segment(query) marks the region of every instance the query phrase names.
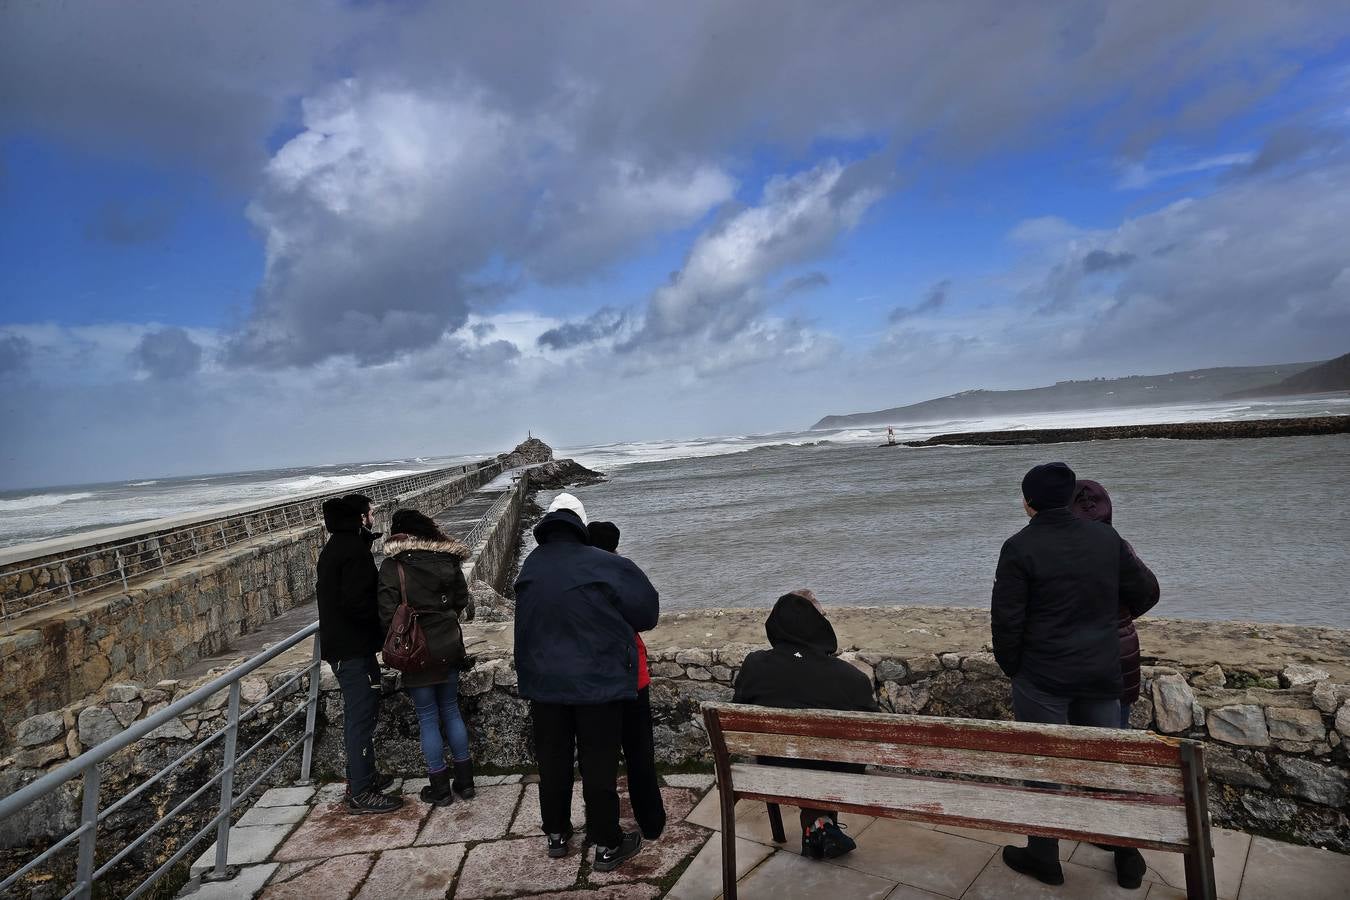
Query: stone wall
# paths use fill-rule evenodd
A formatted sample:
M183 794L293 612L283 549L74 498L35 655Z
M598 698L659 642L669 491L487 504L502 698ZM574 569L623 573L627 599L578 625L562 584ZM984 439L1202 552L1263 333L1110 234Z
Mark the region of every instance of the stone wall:
M320 525L272 534L177 565L156 576L134 582L125 591L118 589L54 608L0 637L0 750L11 745L13 725L24 719L95 694L106 684L121 681L153 681L184 671L197 661L228 648L232 641L314 596L316 560L325 536ZM500 473L500 462L380 505L384 513L398 506L411 506L429 514L440 512Z
M1291 664L1274 676L1249 671L1146 666L1143 697L1134 710L1133 725L1205 742L1215 824L1350 853L1350 825L1345 812L1350 790L1346 737L1350 737L1350 686L1311 666ZM853 651L842 655L873 681L880 706L888 712L980 718L1010 719L1010 685L988 652L958 650L901 656ZM733 681L752 645L728 644L710 649L653 646L650 651L655 742L660 763L675 766L708 764L707 744L698 712L702 701L731 699ZM121 685L98 699L26 721L18 727L20 751L0 763L0 785L17 786L166 701L168 692L188 690L192 686L165 683L152 686ZM475 668L460 678L461 703L470 727L475 758L489 770L532 765L527 704L518 697L511 653L500 645L512 626L502 623L475 627L489 649L478 652ZM414 777L422 771L415 714L393 671L385 680L386 700L376 740L383 768ZM314 774L323 781L342 778L341 699L331 672L324 665ZM214 710L162 729L155 742L182 749L206 735ZM263 696L268 681L246 682L245 695ZM275 685L288 675L283 671L266 676Z

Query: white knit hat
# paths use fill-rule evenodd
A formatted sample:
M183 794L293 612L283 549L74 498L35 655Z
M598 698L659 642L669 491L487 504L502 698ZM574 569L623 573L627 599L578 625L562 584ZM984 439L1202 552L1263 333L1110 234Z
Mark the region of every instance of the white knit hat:
M550 513L560 510L567 510L576 514L580 519L583 525L587 525L588 521L584 506L580 500L572 494L565 492L558 495L552 502L546 512Z

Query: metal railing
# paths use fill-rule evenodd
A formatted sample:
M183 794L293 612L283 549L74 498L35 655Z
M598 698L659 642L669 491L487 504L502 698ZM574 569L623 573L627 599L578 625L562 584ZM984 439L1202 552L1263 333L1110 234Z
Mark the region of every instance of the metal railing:
M379 505L501 464L493 460L476 464L452 467L351 487L340 493L324 494L281 505L256 508L215 519L209 519L162 532L150 531L124 541L70 554L55 554L28 565L0 569L0 578L20 585L25 576L34 586L15 597L0 592L0 621L10 619L94 592L117 587L127 591L130 580L162 572L171 565L245 543L268 534L322 523L322 503L329 498L359 490Z
M142 895L185 858L201 840L215 832L214 876L223 877L226 871L232 812L296 750L301 749L300 782L310 779L320 678L320 647L316 622L88 751L0 801L0 820L23 813L24 809L78 777L83 781L80 826L0 882L1 896L21 879L75 842L76 846L75 885L64 898L89 898L96 883L168 823L219 784L219 808L214 817L127 895L131 899ZM228 690L226 724L107 807L101 806L99 764L188 711L207 702L222 690ZM99 826L193 758L204 755L207 748L223 738L222 767L213 777L97 867L95 853ZM314 642L311 662L241 713L241 680L267 662L312 637ZM257 715L265 704L284 700L287 690L308 674L310 680L304 702L280 719L264 736L243 752L236 752L240 725ZM235 793L234 778L240 767L302 712L305 718L302 740L292 743L247 786Z
M478 545L496 523L506 508L517 499L517 495L528 489L528 469L517 476L511 487L499 496L464 538L463 543L473 552Z

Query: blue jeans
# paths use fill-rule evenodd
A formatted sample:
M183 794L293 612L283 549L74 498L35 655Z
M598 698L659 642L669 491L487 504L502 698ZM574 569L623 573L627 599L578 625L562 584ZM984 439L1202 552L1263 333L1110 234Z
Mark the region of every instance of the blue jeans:
M334 667L343 697L343 732L348 786L352 796L357 796L371 788L376 770L375 751L373 741L380 705L380 671L375 655L342 660Z
M409 687L409 692L415 706L419 722L421 746L428 772L440 772L446 768L445 745L442 739L442 725L448 740L453 761L462 762L470 758L468 734L458 705L457 690L459 671L451 670L448 682L434 685Z

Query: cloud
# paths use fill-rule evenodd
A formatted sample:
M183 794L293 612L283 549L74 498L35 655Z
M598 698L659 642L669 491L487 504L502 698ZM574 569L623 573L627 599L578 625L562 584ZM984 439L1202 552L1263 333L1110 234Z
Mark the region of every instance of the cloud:
M554 350L564 350L583 345L591 344L614 335L630 323L630 313L609 307L604 307L582 321L569 322L547 331L540 335L536 341L539 346Z
M33 350L32 343L29 339L20 335L8 334L0 336L0 377L22 372L27 366Z
M169 327L157 331L146 333L140 340L132 354L135 363L152 377L164 379L180 378L194 374L200 369L203 355L202 347L193 340L183 328Z
M1256 157L1255 153L1243 151L1216 155L1192 160L1164 162L1153 164L1142 162L1130 162L1123 164L1117 187L1123 190L1136 190L1151 186L1157 182L1181 176L1239 167L1252 163Z
M946 305L952 283L950 279L943 279L932 286L920 303L912 307L897 307L891 311L888 317L889 322L895 324L916 316L924 315L938 311Z
M1094 273L1124 268L1135 262L1136 257L1133 253L1125 252L1114 253L1105 249L1097 248L1088 252L1082 259L1082 268L1085 273Z

